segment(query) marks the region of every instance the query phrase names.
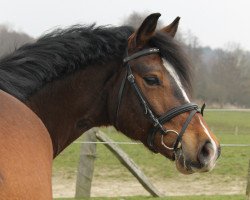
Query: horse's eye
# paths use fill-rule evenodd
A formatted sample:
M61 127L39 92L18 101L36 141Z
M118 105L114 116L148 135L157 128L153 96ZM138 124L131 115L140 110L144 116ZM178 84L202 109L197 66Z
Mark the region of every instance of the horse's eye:
M159 80L157 77L145 77L143 78L148 85L160 85L160 81Z

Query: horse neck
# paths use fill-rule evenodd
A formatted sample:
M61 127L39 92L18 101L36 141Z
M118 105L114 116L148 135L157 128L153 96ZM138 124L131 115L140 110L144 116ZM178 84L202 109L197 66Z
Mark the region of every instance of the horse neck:
M116 63L105 63L107 64L88 66L83 70L79 70L63 79L46 84L43 88L30 98L27 104L40 118L47 128L51 136L54 150L54 156L58 155L61 151L65 148L83 133L92 127L106 125L110 125L110 121L109 116L110 112L108 111L109 107L107 104L110 92L114 84L115 75L117 68Z

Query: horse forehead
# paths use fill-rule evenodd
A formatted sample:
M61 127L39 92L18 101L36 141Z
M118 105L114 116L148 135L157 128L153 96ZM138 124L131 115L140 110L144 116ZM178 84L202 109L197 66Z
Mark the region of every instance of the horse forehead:
M157 54L149 54L151 55L143 56L133 61L130 62L134 63L131 65L136 65L140 70L141 71L145 72L149 72L153 70L162 71L163 74L164 70L164 66L162 60L162 58Z

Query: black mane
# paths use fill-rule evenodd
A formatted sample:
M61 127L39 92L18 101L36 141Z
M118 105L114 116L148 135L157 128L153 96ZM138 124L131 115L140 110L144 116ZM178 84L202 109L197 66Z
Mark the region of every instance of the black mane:
M41 88L47 83L65 76L79 69L94 63L103 63L115 58L121 58L123 55L127 44L127 40L133 31L131 27L124 26L118 27L95 27L94 25L84 26L77 25L64 30L58 29L40 38L34 43L25 45L0 60L0 88L21 100L24 101ZM161 54L175 67L181 79L186 87L190 86L190 82L189 69L185 59L177 44L170 38L162 34L156 34L150 41L151 45L157 47L161 50Z

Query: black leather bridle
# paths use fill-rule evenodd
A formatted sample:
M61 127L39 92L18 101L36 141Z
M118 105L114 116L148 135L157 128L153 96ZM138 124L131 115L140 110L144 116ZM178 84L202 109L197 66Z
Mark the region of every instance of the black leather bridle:
M118 97L118 103L116 113L116 125L118 125L118 121L119 111L126 80L128 80L131 86L135 92L140 102L144 109L145 113L153 123L153 127L148 135L147 140L148 145L151 149L155 151L154 146L154 139L157 132L159 131L161 135L161 142L164 147L170 150L174 150L175 151L181 147L181 143L183 135L185 131L192 119L195 114L199 112L203 115L203 111L205 107L204 103L200 111L197 104L191 103L187 103L183 105L174 108L170 110L166 113L159 117L156 116L140 89L135 81L135 79L130 66L128 62L139 57L144 56L151 54L155 54L160 52L160 50L156 48L148 48L150 49L145 49L128 56L128 52L126 49L126 55L124 59L123 58L123 63L126 68L126 73L123 79L119 90ZM163 124L167 122L178 115L191 111L189 115L184 123L180 132L173 130L168 130L164 128ZM177 138L172 148L165 145L163 139L164 135L169 133L173 133L177 135Z

